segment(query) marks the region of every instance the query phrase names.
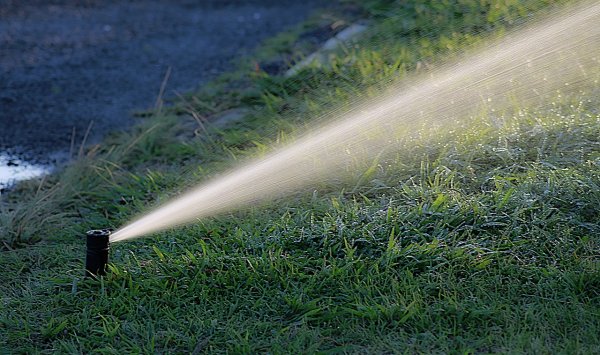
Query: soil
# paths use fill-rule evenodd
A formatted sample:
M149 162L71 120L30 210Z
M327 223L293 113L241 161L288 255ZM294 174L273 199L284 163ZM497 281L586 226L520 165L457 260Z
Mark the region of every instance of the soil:
M153 107L166 72L172 68L166 88L166 96L195 89L232 66L232 60L249 52L263 40L305 19L318 7L327 3L320 0L185 0L163 1L139 0L122 1L110 0L56 0L51 2L39 0L0 0L0 154L31 163L52 164L65 158L73 140L78 148L87 130L91 126L88 142L97 140L110 131L126 128L134 122L131 113Z

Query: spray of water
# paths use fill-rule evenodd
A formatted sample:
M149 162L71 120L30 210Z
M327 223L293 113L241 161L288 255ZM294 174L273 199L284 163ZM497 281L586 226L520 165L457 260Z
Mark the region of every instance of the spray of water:
M503 40L455 63L446 65L429 75L410 84L405 82L391 87L377 99L362 102L331 123L313 130L290 145L277 149L263 158L248 163L215 180L206 183L125 226L112 235L111 243L145 235L261 201L295 190L340 173L357 161L365 160L394 149L397 143L416 129L429 125L443 125L449 127L480 111L483 107L501 110L510 107L516 99L522 105L539 103L556 90L565 91L587 85L597 85L600 65L600 3L590 2L558 14L547 20L514 33Z

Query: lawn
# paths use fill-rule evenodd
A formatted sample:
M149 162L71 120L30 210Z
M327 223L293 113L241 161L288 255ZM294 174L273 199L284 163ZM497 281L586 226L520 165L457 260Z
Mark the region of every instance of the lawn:
M553 1L526 0L384 1L350 1L294 30L271 39L253 56L240 61L239 68L197 92L182 95L171 106L147 114L133 130L115 134L89 149L72 166L42 182L23 183L2 199L0 219L0 297L0 352L15 353L61 352L74 353L335 353L600 353L600 88L597 84L572 93L554 93L543 106L513 108L501 118L481 114L459 131L441 130L410 140L395 155L356 166L339 179L327 180L269 202L220 215L140 239L112 244L110 273L99 281L83 280L84 232L93 228L121 226L140 213L202 181L215 177L249 158L262 156L274 145L284 144L357 95L374 95L392 81L400 80L459 55L463 49L478 46L547 11ZM357 43L339 50L327 66L311 66L288 78L283 75L286 66L315 48L303 35L318 26L345 25L358 18L368 19L369 31ZM235 108L244 108L245 119L222 128L210 124L210 118Z

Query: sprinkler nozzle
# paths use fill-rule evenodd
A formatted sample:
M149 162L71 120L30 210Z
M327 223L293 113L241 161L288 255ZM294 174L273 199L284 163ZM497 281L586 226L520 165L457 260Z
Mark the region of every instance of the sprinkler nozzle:
M108 261L108 256L110 247L109 242L109 238L112 230L107 229L102 229L100 230L91 230L86 233L86 240L87 248L86 257L85 276L95 278L106 274L106 268Z

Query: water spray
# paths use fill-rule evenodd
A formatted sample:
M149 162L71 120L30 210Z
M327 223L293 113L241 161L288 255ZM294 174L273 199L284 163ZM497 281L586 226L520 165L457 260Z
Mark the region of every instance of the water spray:
M95 278L105 275L107 266L110 246L109 239L112 231L108 229L102 229L100 230L91 230L86 233L86 242L87 246L86 257L85 276L88 277Z
M537 105L547 103L550 95L589 86L597 87L600 73L600 4L597 0L584 2L541 22L525 28L479 51L470 53L461 60L443 65L425 77L406 83L391 86L389 90L376 99L370 99L357 105L351 111L331 116L331 122L308 132L293 143L275 150L259 159L253 160L224 175L209 181L124 226L110 236L110 242L118 242L146 235L221 213L230 211L307 187L314 183L351 169L355 161L368 161L401 146L402 140L417 135L420 128L438 125L447 131L460 129L465 121L483 111L501 112L512 107L514 100L526 105Z

